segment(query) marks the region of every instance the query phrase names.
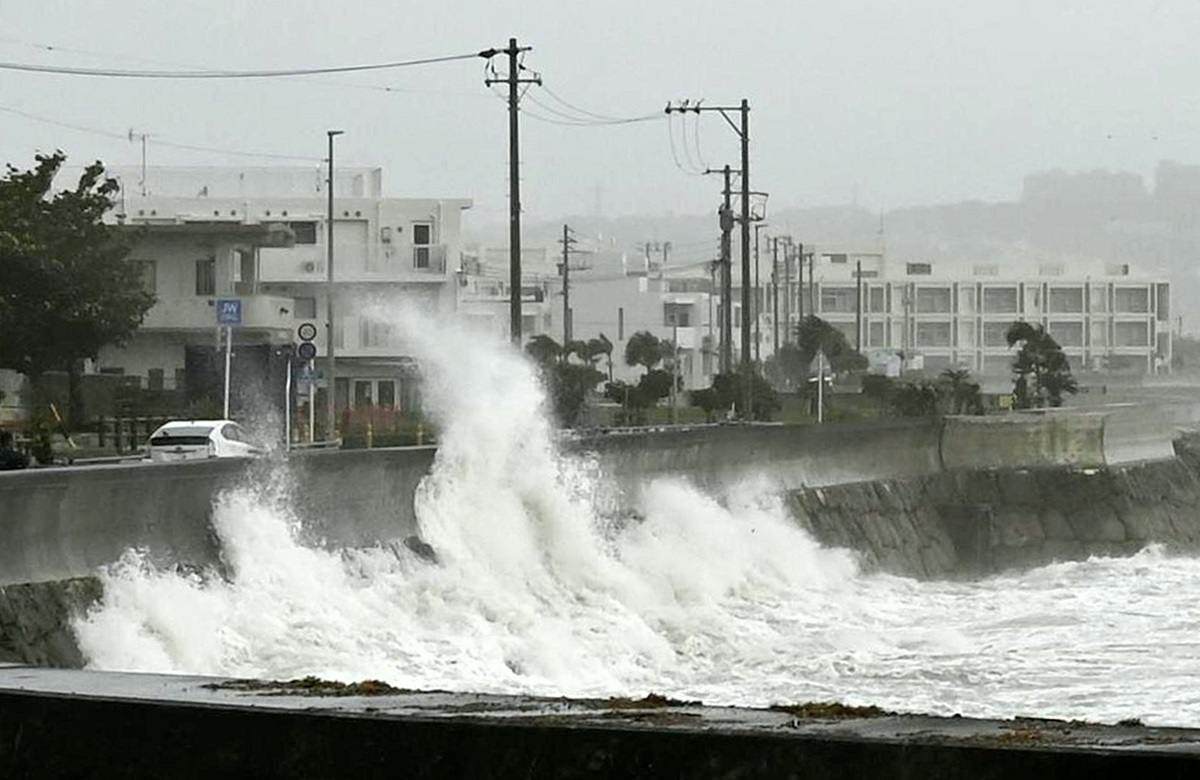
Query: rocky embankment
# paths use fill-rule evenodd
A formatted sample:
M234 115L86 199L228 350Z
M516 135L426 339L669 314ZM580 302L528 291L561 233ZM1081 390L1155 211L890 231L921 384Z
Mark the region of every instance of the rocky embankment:
M1010 568L1037 566L1055 561L1129 555L1152 543L1182 552L1200 551L1200 435L1193 434L1176 441L1176 459L1104 468L1058 468L955 471L901 480L883 480L793 491L788 496L793 516L823 544L857 550L866 568L919 577L977 576Z

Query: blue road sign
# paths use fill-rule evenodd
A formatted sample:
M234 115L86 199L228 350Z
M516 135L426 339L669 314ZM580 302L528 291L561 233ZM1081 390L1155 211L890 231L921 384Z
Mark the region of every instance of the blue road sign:
M217 299L216 306L217 323L220 325L240 325L242 322L242 300L236 299Z

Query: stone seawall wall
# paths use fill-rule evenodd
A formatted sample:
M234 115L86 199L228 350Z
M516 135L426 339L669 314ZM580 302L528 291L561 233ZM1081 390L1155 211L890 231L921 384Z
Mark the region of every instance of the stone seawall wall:
M940 578L977 575L1086 557L1130 555L1152 543L1180 552L1200 552L1200 439L1188 438L1177 442L1178 459L1097 469L1036 468L950 472L908 479L868 482L792 491L787 497L792 514L821 544L857 550L866 567L908 576Z

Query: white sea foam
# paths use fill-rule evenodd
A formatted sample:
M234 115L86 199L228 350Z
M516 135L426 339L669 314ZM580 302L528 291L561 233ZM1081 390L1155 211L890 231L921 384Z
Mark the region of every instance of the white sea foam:
M678 480L660 480L646 486L639 500L640 521L613 526L600 514L587 467L557 454L534 373L520 357L471 333L423 324L404 328L423 367L427 406L442 431L437 460L416 501L421 534L439 553L436 565L403 550L315 550L297 542L295 518L266 492L231 491L218 498L214 523L225 565L223 573L183 574L153 569L133 552L102 574L104 600L74 626L81 648L93 668L275 677L310 674L339 679L381 678L404 687L565 695L640 695L652 691L715 703L751 704L829 699L909 710L1006 717L1018 714L1200 725L1199 615L1190 598L1200 584L1200 562L1149 551L1128 559L1071 563L974 582L929 582L860 573L850 553L820 548L790 520L779 500L750 482L717 500Z

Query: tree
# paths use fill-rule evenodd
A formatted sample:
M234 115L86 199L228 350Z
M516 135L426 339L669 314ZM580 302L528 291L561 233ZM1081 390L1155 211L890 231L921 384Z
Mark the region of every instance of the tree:
M625 363L630 366L642 366L648 371L664 359L664 343L648 331L640 331L631 335L627 343L625 353Z
M777 394L765 378L756 372L732 371L713 376L712 390L715 396L716 408L723 409L733 408L739 417L768 422L782 406ZM746 413L746 398L750 397L750 415ZM747 383L750 385L748 394Z
M597 338L589 339L587 343L588 347L589 362L595 365L598 360L602 357L606 358L607 364L608 381L612 381L613 377L612 357L613 345L611 341L601 332Z
M819 350L823 352L830 364L831 370L835 373L865 369L868 364L867 359L852 347L843 333L818 316L808 315L796 326L796 336L802 362L806 367L810 365Z
M28 376L32 388L35 417L41 414L39 384L46 371L63 370L76 377L80 360L96 358L102 347L123 344L140 325L145 313L154 303L154 295L143 288L141 264L129 258L133 237L104 223L101 218L112 208L119 188L116 180L104 177L104 168L98 161L86 167L74 188L51 194L53 180L67 158L61 151L50 155L36 155L36 167L25 172L9 164L0 185L0 365Z
M971 375L968 370L951 368L943 371L939 379L944 398L944 404L949 414L983 414L983 403L979 384L971 380Z
M1071 372L1068 359L1059 344L1041 325L1015 320L1006 332L1006 341L1010 347L1020 345L1013 362L1015 404L1017 408L1040 408L1048 404L1053 407L1062 406L1064 393L1075 394L1079 388Z
M563 359L563 349L553 338L547 335L542 334L534 336L526 343L525 351L539 367L544 369L558 364Z
M567 348L562 347L552 338L543 334L533 337L526 343L525 350L538 367L548 395L552 402L554 414L561 425L571 427L577 425L586 406L587 397L605 377L588 362L574 363L570 361L571 355L579 355L579 346L583 342L570 342Z

